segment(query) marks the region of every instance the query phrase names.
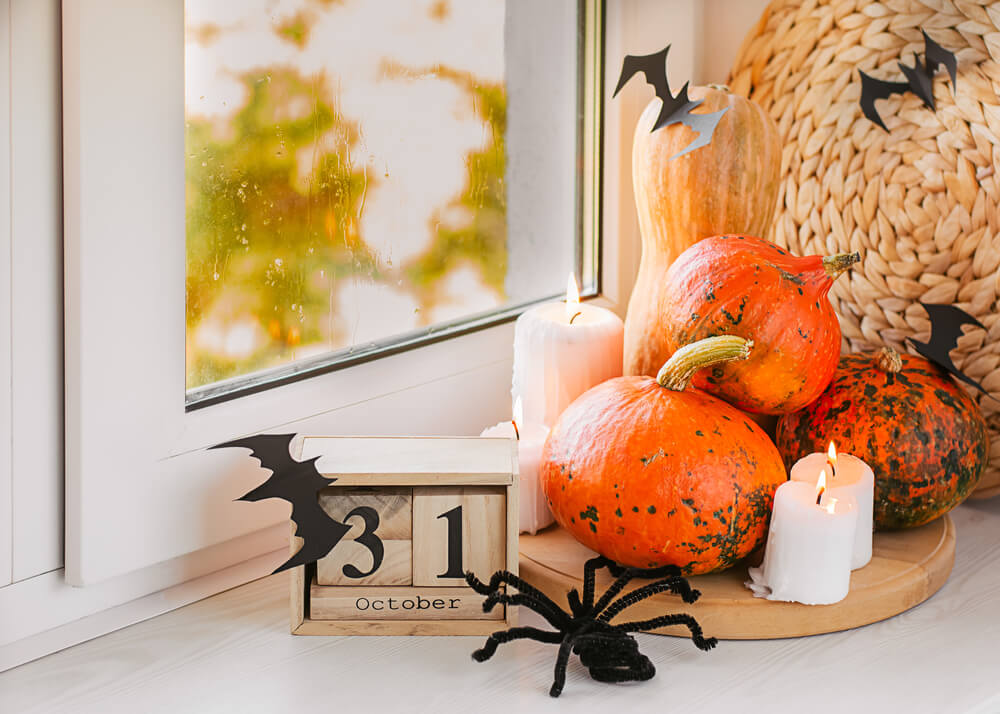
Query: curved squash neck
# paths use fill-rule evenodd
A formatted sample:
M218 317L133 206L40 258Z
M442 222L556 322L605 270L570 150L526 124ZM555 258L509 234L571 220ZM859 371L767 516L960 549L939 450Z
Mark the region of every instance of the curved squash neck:
M810 261L810 265L795 276L802 284L809 285L817 289L824 295L828 292L835 280L854 265L861 261L859 252L836 254L822 257L817 260L818 256L813 256L801 259Z
M700 369L722 362L747 359L753 346L753 341L734 335L720 335L706 338L687 345L677 350L658 372L657 381L660 386L673 391L684 391L688 387L693 376Z
M852 253L842 253L823 257L822 262L824 270L831 280L834 280L856 263L860 262L860 255L857 251Z

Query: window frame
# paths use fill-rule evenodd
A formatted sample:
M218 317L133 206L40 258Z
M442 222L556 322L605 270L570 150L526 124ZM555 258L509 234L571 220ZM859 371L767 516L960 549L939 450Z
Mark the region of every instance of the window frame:
M10 91L11 61L11 0L1 0L0 5L0 216L8 216L7 220L0 221L0 278L0 434L10 435L12 422L11 337L12 310L11 289L11 181L11 121L12 111ZM0 450L0 524L9 524L0 529L0 588L12 582L13 542L12 456L13 440L9 435Z
M601 238L600 209L600 166L602 101L598 90L602 81L603 0L576 0L579 8L577 50L580 66L577 79L580 108L577 122L578 144L577 154L582 166L575 189L578 243L574 247L574 272L581 282L580 297L586 299L600 296L600 246ZM407 333L388 336L360 349L356 345L186 390L185 409L191 411L342 369L445 340L451 340L473 332L515 320L521 313L533 306L561 297L562 293L558 291L531 300L518 302L492 310Z
M190 411L185 406L183 345L186 326L183 314L185 257L183 243L169 238L183 233L183 183L162 176L183 176L183 76L168 59L183 56L183 15L178 0L153 0L142 4L116 0L63 0L63 95L65 187L66 496L66 580L75 586L94 583L193 551L255 534L287 518L287 506L271 501L249 507L231 500L260 480L259 468L242 454L203 451L206 446L245 434L276 429L309 433L472 434L508 415L513 319L456 337ZM156 178L135 174L132 163L134 155L159 167ZM117 300L116 295L142 295L157 294L155 305ZM122 55L151 60L154 75L138 62L121 64ZM608 94L598 91L606 82L600 75L592 78L594 99ZM157 255L156 271L141 270L151 250ZM602 225L596 206L588 223L594 231ZM592 18L600 21L599 4L591 0ZM450 406L429 414L426 404ZM621 311L623 301L601 301ZM110 277L113 265L114 291L101 276ZM604 247L600 260L617 253Z
M0 227L0 376L0 431L5 440L0 455L0 586L21 582L63 567L63 436L61 138L59 86L59 1L0 0L0 137L0 213L5 219Z

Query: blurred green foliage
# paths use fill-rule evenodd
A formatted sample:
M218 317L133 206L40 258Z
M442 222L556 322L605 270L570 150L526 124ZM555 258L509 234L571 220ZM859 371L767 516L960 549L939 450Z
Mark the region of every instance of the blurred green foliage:
M502 296L506 271L506 232L504 170L505 92L502 84L481 84L469 75L438 67L435 71L464 89L490 136L487 146L466 156L468 174L465 189L452 201L469 216L461 225L426 226L434 234L430 249L407 264L390 267L381 263L365 243L359 227L365 192L377 190L379 180L353 159L359 143L359 127L340 113L336 104L326 102L328 79L324 76L304 77L291 68L272 67L266 74L255 72L240 77L248 99L222 127L209 119L189 117L186 126L187 325L188 329L187 387L192 388L293 360L296 349L320 343L332 350L348 345L349 336L338 334L330 315L336 313L336 282L354 276L385 283L410 293L423 310L436 304L441 279L456 265L471 261L482 273L484 282ZM192 336L205 319L221 325L242 321L266 336L264 345L235 359L222 350L196 345Z

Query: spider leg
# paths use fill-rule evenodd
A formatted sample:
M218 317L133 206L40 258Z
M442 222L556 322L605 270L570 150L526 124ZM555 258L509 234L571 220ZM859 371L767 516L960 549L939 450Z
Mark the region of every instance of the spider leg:
M675 594L679 594L686 603L692 603L697 601L701 595L700 591L691 587L689 581L683 576L678 575L665 577L649 584L651 586L662 584L671 584L667 589Z
M506 584L516 589L522 594L532 596L536 601L545 603L555 611L563 612L561 608L550 598L532 585L506 570L494 572L488 585L481 582L471 571L466 573L466 582L478 593L486 596L499 591L500 584Z
M518 639L533 639L541 642L555 644L561 642L563 637L561 633L547 631L532 627L516 627L508 630L495 632L488 637L483 647L472 653L472 658L478 662L486 661L494 655L499 645Z
M567 594L567 600L570 608L570 612L575 616L582 616L584 613L584 605L576 588L572 588Z
M669 564L648 569L630 568L613 563L609 569L616 578L625 571L631 569L636 577L647 579L657 579L667 577L674 577L681 576L681 570L677 565Z
M554 679L549 693L551 697L559 697L563 690L565 683L566 673L569 657L572 651L575 639L573 636L568 636L561 642L554 670Z
M515 605L523 605L538 613L557 629L565 629L571 625L571 618L564 612L546 599L541 601L533 595L528 593L507 594L500 592L495 592L488 595L483 604L484 612L489 612L496 604Z
M626 567L616 579L608 588L594 606L592 612L600 612L605 609L608 605L636 575L634 569Z
M583 606L589 609L594 606L595 591L596 571L604 566L610 568L615 565L612 561L602 556L598 556L585 562L584 569Z
M669 578L645 585L628 593L612 603L597 618L607 623L623 610L655 594L666 591L680 594L685 603L694 603L700 596L700 591L691 588L686 578Z
M695 618L690 615L681 613L666 615L643 621L633 621L614 626L616 629L626 632L646 631L672 625L684 625L689 629L693 643L701 650L707 651L715 647L718 641L715 637L705 638L700 625Z

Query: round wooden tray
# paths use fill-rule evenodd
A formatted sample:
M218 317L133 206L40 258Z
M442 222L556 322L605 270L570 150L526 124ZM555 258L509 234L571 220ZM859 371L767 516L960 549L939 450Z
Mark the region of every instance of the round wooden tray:
M888 618L912 608L930 597L945 583L952 569L955 549L955 529L950 516L945 516L916 529L875 534L872 562L852 574L850 593L843 601L832 605L816 606L770 601L755 597L743 584L747 577L747 565L739 565L722 573L690 577L690 582L703 593L698 602L688 605L675 595L658 595L638 603L627 610L628 620L641 620L672 612L686 612L695 616L701 624L706 635L724 639L772 639L804 636L850 629ZM555 525L533 536L520 536L520 575L564 607L568 589L582 587L583 563L595 554L577 542L563 529ZM606 570L600 570L597 582L598 594L613 580ZM657 630L658 634L689 637L687 629L674 627Z

